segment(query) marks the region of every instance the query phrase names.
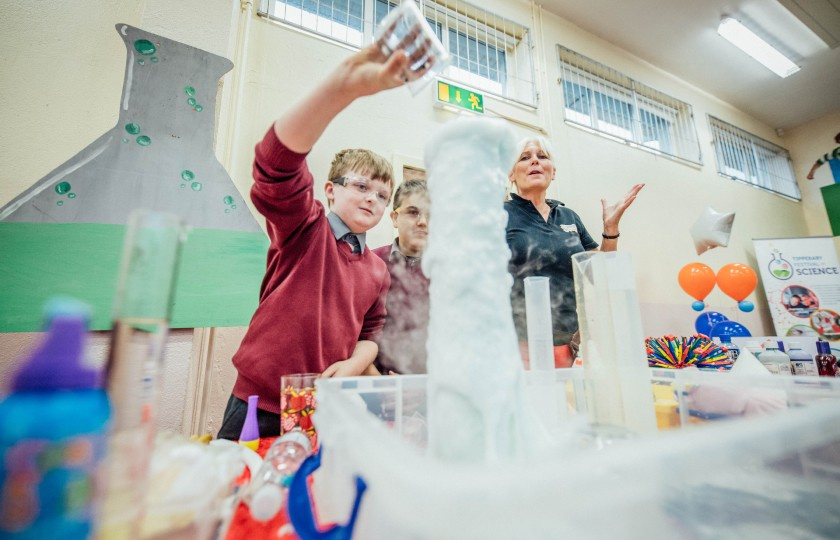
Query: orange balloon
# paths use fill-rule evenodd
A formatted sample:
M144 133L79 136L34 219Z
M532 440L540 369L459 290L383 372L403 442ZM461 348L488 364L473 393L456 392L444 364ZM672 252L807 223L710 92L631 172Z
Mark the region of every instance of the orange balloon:
M721 291L738 302L743 300L752 293L757 284L757 275L751 267L740 263L732 263L724 266L717 272L717 283Z
M715 275L713 270L707 265L700 263L689 263L682 268L678 275L678 281L682 289L692 297L699 301L703 301L707 295L711 292L715 285Z

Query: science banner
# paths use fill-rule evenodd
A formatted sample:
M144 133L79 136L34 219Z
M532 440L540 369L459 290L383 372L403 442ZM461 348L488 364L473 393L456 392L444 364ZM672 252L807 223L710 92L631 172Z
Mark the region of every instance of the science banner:
M802 238L754 239L755 251L759 270L777 335L782 336L810 336L832 341L840 341L840 266L831 236Z

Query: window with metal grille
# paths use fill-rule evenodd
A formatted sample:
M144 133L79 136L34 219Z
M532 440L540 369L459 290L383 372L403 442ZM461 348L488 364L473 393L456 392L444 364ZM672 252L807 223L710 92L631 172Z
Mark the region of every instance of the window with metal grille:
M528 28L468 3L457 0L419 0L420 9L444 46L450 51L452 62L441 76L462 84L531 106L537 105L531 56L531 34ZM391 10L398 6L398 2L387 0L261 0L259 10L263 15L356 47L372 42L375 28Z
M559 82L563 90L566 122L590 129L595 132L619 139L640 148L694 163L700 164L702 157L693 118L693 111L690 105L647 86L611 68L564 47L557 45L561 74Z
M719 119L708 116L715 150L717 170L720 175L766 190L797 201L802 199L794 174L789 154L787 150Z

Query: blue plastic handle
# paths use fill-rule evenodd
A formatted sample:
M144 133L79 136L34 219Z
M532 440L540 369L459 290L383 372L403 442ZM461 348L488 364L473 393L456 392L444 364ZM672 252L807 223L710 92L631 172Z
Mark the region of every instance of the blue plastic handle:
M297 535L303 540L349 540L352 536L362 497L367 487L362 477L356 476L356 495L348 522L344 525L335 525L323 531L319 530L312 509L310 495L308 487L308 477L321 466L321 453L324 447L321 447L318 452L308 457L301 465L293 477L289 488L288 499L288 515Z

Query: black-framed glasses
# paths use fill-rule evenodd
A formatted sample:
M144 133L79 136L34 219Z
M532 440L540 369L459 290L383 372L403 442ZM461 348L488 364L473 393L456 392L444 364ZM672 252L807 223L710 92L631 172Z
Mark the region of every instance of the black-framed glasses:
M375 189L372 185L372 181L368 178L356 175L348 175L329 180L330 181L366 196L375 190L376 201L386 207L390 199L390 191L384 188Z

